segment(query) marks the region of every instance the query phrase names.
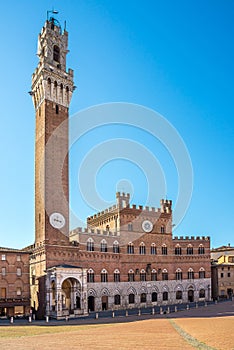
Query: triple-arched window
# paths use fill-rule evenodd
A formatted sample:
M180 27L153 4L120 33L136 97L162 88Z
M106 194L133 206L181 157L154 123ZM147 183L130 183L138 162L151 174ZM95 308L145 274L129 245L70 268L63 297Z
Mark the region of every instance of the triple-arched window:
M134 244L131 242L128 243L127 252L129 254L134 254Z
M107 252L107 243L105 239L104 238L101 242L100 249L101 252Z
M168 271L165 269L163 269L162 274L162 280L168 280Z
M140 272L140 281L146 281L146 272L143 268Z
M205 254L205 249L203 245L201 244L200 243L198 250L198 254L201 255Z
M94 283L95 279L94 281L94 271L91 267L87 272L87 282L90 283Z
M182 250L179 244L178 243L175 247L175 255L181 255L182 254Z
M128 272L128 281L130 282L134 282L135 278L134 272L131 268Z
M178 280L182 280L182 270L179 268L177 268L176 273L176 278L177 282Z
M114 241L113 244L113 253L119 253L120 252L119 243L118 241Z
M200 279L205 278L205 270L202 266L199 270L199 277Z
M189 268L188 273L188 279L191 279L189 280L194 279L194 272L192 268Z
M101 274L101 282L108 282L108 273L106 269L102 269Z
M114 282L120 282L120 271L117 269L115 269L114 272Z
M139 254L144 255L146 254L146 248L144 242L141 242L139 248Z
M190 243L187 247L187 255L193 255L193 247Z
M151 245L151 255L156 255L157 253L156 245L157 244L153 243Z
M86 247L87 251L94 251L94 242L92 238L89 238L87 241L87 246Z
M151 281L157 281L157 271L154 269L152 269L151 274Z
M167 248L166 244L163 244L162 247L162 255L167 255Z

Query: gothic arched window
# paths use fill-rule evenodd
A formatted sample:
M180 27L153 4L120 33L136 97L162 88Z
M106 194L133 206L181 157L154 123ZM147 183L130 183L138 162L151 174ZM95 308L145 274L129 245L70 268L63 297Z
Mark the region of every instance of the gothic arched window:
M56 45L54 45L53 50L53 60L57 62L60 62L60 50L58 46Z
M103 269L102 268L101 275L101 282L108 282L108 275L107 270Z
M87 273L87 282L90 283L94 283L94 273L93 269L90 268Z

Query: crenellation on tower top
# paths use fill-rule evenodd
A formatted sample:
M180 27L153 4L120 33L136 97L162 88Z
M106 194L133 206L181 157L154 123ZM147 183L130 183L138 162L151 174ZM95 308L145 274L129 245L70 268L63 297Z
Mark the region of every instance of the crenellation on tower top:
M71 100L74 89L74 84L73 79L74 75L73 70L69 68L67 73L66 68L66 56L69 51L68 48L68 31L62 31L59 22L52 18L52 19L46 21L42 30L38 37L38 46L37 53L39 60L38 66L32 76L32 87L30 93L32 96L35 109L39 108L41 104L45 99L68 108Z
M130 198L130 194L128 193L125 194L124 192L120 193L122 192L117 192L116 195L117 207L121 209L124 208L128 207L129 206Z
M161 199L160 203L161 205L161 212L164 213L171 213L172 211L172 200L165 199Z

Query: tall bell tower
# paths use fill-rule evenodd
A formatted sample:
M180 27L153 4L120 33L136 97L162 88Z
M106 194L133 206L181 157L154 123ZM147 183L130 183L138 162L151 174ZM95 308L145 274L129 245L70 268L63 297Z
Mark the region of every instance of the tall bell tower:
M39 63L32 76L32 84L31 93L35 109L36 119L35 171L35 248L46 244L59 245L69 245L68 235L69 233L69 163L68 150L69 146L68 133L68 118L69 106L74 88L73 79L73 70L70 69L66 70L66 58L68 51L68 31L62 30L58 21L53 16L46 21L38 38L38 49L37 54L39 58Z

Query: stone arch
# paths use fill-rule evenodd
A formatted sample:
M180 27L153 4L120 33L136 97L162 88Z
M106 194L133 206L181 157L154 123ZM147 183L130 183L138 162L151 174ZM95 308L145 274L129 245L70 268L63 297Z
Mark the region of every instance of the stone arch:
M188 300L189 302L193 302L194 300L194 296L195 286L191 284L190 284L187 289Z
M78 278L73 276L74 275L68 275L62 279L61 280L60 284L62 287L62 283L67 279L74 280L73 282L76 282L81 286L82 283L81 282Z
M197 286L197 290L199 291L201 289L206 289L203 283L199 283Z
M195 292L196 288L195 284L191 283L190 283L188 284L187 284L186 288L187 292L189 289L193 289Z
M169 292L169 287L167 285L163 285L162 288L162 292L165 292L163 291Z
M70 311L74 310L76 307L76 299L78 295L78 293L81 289L81 284L79 280L77 278L71 277L66 276L61 283L61 291L62 305L62 309L66 309Z
M117 294L122 295L122 290L121 290L118 288L115 289L113 294L116 295Z
M110 296L111 294L108 288L103 288L101 291L100 295L103 296L103 295Z
M174 289L174 292L178 291L182 291L183 293L184 289L182 285L183 284L177 284Z
M141 287L139 293L140 291L140 295L142 293L146 293L147 295L147 288L143 286Z
M128 295L131 294L137 295L137 292L135 288L131 286L132 287L128 288L127 293Z
M92 288L90 289L89 289L87 293L88 297L91 296L97 297L97 295L96 291Z
M159 293L159 290L157 286L152 286L152 287L151 291L154 292Z

